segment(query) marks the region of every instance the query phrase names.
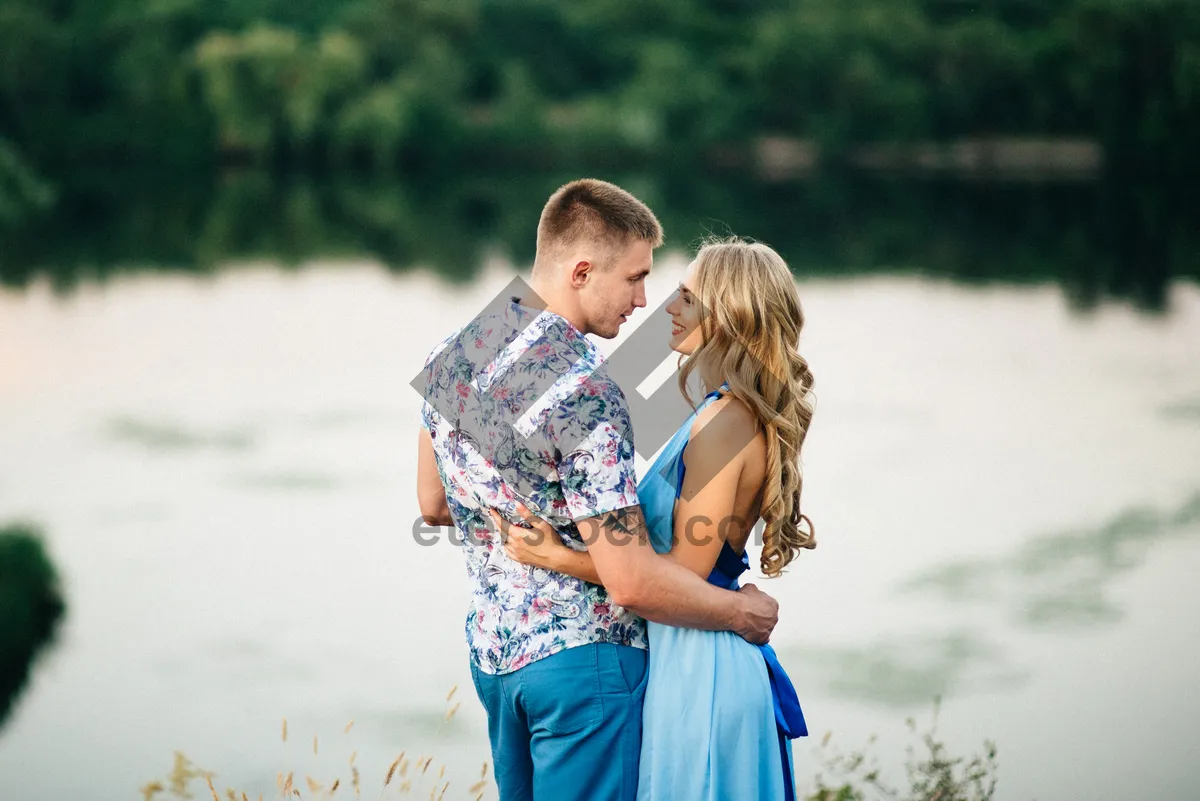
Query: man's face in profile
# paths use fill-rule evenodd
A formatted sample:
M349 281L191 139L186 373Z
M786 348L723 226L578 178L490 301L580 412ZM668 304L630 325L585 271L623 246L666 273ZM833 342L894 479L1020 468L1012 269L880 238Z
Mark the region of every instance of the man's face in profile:
M645 280L653 266L653 249L650 243L644 240L635 240L613 257L607 267L595 264L591 265L586 284L580 289L581 303L589 333L605 338L616 338L621 326L636 308L646 307Z

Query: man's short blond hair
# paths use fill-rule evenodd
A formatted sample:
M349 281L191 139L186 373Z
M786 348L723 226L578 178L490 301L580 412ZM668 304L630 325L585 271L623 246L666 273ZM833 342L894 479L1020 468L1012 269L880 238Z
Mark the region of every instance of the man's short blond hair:
M655 249L664 241L662 227L652 211L632 194L611 183L595 179L582 179L568 183L555 191L544 206L537 230L537 251L534 270L545 267L568 249L586 241L597 242L601 247L602 269L611 264L612 258L634 241L645 240Z

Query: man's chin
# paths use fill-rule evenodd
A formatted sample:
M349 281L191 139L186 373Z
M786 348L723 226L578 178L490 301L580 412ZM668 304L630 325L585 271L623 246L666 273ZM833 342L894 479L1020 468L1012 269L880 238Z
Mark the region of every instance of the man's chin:
M598 327L592 331L593 334L599 337L607 339L615 338L619 333L621 326L624 321L620 321L601 328Z

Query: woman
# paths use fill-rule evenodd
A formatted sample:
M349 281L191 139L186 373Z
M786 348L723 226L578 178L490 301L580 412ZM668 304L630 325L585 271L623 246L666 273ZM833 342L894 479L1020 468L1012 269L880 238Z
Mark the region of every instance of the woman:
M749 564L745 549L756 521L764 521L761 567L766 576L778 576L803 548L814 548L811 522L798 510L802 480L798 456L813 413L807 397L814 381L808 365L796 350L804 319L793 277L781 257L765 245L735 239L708 243L701 248L667 309L674 325L669 346L682 355L678 383L686 399L688 378L695 372L709 393L663 449L637 488L654 549L720 586L733 589ZM793 799L790 739L807 733L794 691L769 646L754 646L731 633L677 628L649 622L649 679L645 698L638 798L652 800ZM526 564L553 569L560 564L556 551L567 548L546 522L519 509L541 537L507 537L507 554ZM589 562L577 577L599 582ZM509 529L496 512L495 525Z

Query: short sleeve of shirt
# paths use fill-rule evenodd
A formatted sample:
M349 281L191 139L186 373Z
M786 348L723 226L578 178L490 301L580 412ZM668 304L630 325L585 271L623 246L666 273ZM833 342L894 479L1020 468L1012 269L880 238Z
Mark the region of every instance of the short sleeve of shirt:
M582 383L578 390L555 409L550 422L549 435L558 456L557 468L564 498L572 518L576 521L638 504L633 434L628 408L623 394L617 385L600 372Z
M430 382L434 379L431 370L431 366L437 358L458 336L462 329L455 331L437 344L426 357L423 366L425 382ZM421 411L421 427L426 430L432 429L436 412L429 402L428 397L423 397Z

